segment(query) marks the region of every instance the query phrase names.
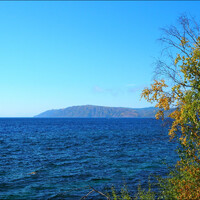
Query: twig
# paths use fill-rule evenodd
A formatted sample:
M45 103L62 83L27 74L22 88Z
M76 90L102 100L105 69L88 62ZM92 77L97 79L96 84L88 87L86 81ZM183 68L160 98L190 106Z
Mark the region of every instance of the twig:
M86 199L87 195L88 197L90 193L91 194L93 191L94 193L94 190L92 190L86 195L84 196L79 200Z
M87 199L85 198L89 196L89 194L91 194L93 192L95 192L103 196L108 200L112 200L110 198L103 193L97 190L90 186L89 185L90 189L92 189L87 195L83 196L80 200Z
M92 187L90 185L91 189L92 189L96 192L107 198L109 200L110 200L110 198L101 192L96 190Z

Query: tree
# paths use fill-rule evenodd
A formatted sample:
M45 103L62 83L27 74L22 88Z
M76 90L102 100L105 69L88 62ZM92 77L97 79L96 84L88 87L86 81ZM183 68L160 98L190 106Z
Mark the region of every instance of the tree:
M156 107L160 108L156 116L157 119L164 118L164 111L174 108L174 111L169 115L173 120L171 128L169 132L171 139L176 138L181 145L179 152L180 159L177 163L175 173L171 174L171 177L167 181L170 186L170 191L165 192L165 195L171 195L172 198L179 199L200 199L200 27L194 18L190 18L184 15L178 18L178 25L162 29L163 35L160 40L167 46L163 49L163 54L167 61L159 60L157 61L156 70L156 79L150 88L145 88L142 93L142 97L151 102L156 102Z

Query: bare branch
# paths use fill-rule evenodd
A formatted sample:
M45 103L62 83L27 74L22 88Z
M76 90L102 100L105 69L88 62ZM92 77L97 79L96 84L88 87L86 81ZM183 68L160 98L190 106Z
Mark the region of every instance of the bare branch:
M101 192L96 190L92 187L91 187L94 191L100 194L105 197L109 200L112 200L110 198Z
M183 73L180 68L181 64L181 63L176 64L175 59L172 55L179 54L182 58L182 56L186 57L190 57L194 46L200 48L199 42L200 36L200 26L192 17L188 18L187 15L183 15L178 18L178 24L175 26L171 25L173 26L166 27L161 29L162 33L162 37L158 40L165 44L165 46L162 52L161 57L162 55L162 61L161 58L157 60L155 69L154 73L156 77L160 76L161 77L166 78L174 83L182 86L184 90L188 90L185 88L188 88L192 86L184 82L184 77ZM167 56L167 61L163 61L163 56ZM184 62L183 59L182 62Z
M91 190L87 195L83 196L80 200L86 199L90 194L94 192L94 190Z
M87 195L83 196L80 200L86 199L91 193L95 192L101 195L102 196L104 196L107 200L111 200L108 196L101 192L97 190L90 186L89 186L91 190Z

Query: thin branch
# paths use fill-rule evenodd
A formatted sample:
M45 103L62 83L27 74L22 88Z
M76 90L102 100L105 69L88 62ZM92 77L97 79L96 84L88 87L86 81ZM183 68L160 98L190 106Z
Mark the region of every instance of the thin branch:
M94 192L94 190L91 190L87 195L83 196L80 200L86 199L90 194Z
M91 193L95 192L101 195L102 196L104 196L107 200L111 200L108 196L101 192L97 190L90 186L88 187L91 189L92 189L87 195L83 196L80 200L86 199Z
M109 200L112 200L110 198L101 192L96 190L92 187L91 187L94 191L100 194L105 197Z

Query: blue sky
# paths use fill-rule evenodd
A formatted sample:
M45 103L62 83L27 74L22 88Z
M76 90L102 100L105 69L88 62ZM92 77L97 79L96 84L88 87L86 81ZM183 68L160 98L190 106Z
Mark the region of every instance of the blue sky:
M187 1L168 2L148 1L139 2L135 1L129 2L116 1L70 2L58 2L48 1L26 2L0 2L0 67L1 71L0 76L0 90L1 94L0 103L0 117L30 117L49 109L65 108L69 106L90 104L94 105L132 107L135 108L152 106L143 100L140 101L140 95L143 88L151 83L152 79L153 66L152 64L159 55L162 48L161 44L157 40L161 34L159 28L174 23L179 15L185 12L194 16L200 20L200 2L196 1L191 2Z

